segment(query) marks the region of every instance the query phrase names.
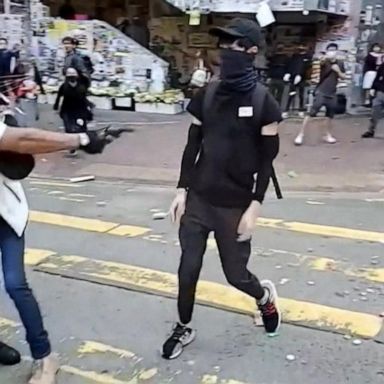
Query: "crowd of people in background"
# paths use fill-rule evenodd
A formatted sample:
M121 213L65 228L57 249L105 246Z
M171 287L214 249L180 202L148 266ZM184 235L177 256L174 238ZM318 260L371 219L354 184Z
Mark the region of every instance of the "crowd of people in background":
M280 105L283 118L288 118L294 108L298 111L298 116L305 120L294 141L295 145L303 145L305 137L305 132L312 119L325 107L327 122L327 128L324 134L324 141L330 144L337 143L332 133L332 121L335 115L345 113L347 101L345 96L338 91L338 82L346 78L344 62L341 58L337 44L331 43L320 59L320 76L318 84L314 87L310 87L313 64L313 53L303 44L298 44L296 51L289 57L283 53L285 48L277 44L275 55L270 58L267 75L267 86ZM62 40L65 55L63 72L64 82L60 88L55 107L57 111L60 107L60 115L63 119L66 132L72 132L76 129L80 132L87 129L87 124L92 118L93 105L87 100L87 93L90 86L94 63L94 59L78 51L79 42L76 38L68 36ZM35 62L24 63L20 58L21 44L15 44L10 50L7 39L0 38L0 94L7 97L16 107L15 111L21 126L33 126L38 117L37 100L38 93L45 94L40 73ZM368 130L362 134L363 139L374 137L378 123L384 113L384 53L382 44L374 43L371 48L364 62L362 88L363 104L373 110ZM204 48L193 54L187 54L197 63L188 84L195 90L220 78L220 60ZM70 1L66 0L60 9L63 18L72 18L75 12ZM123 32L128 24L123 21L119 27ZM74 104L71 99L80 101Z
M333 144L337 142L332 132L333 120L335 116L345 114L347 107L347 98L345 94L339 91L338 84L346 79L346 67L337 43L330 43L320 58L320 70L318 83L312 87L313 55L304 44L298 44L297 48L293 55L289 57L284 53L284 47L278 44L274 56L270 58L266 78L259 76L259 80L265 83L281 107L283 119L289 118L298 100L298 116L304 119L303 124L293 143L298 146L304 143L305 133L309 125L324 107L327 124L323 138L326 143ZM364 64L363 71L363 81L362 88L365 107L372 108L372 112L369 129L362 134L362 138L370 138L374 137L377 125L384 114L384 46L376 42L371 47ZM207 83L218 79L221 75L212 67L219 68L217 60L213 61L205 51L199 51L195 58L195 68L191 76L190 85L196 88L204 87ZM255 66L256 71L261 70Z

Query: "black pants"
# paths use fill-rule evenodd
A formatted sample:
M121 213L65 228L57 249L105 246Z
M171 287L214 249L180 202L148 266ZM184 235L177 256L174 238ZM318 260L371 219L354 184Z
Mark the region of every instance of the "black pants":
M373 101L372 108L372 117L371 121L372 123L372 130L375 130L379 122L383 117L384 119L384 92L379 91Z
M62 112L61 117L62 117L66 133L82 133L87 131L87 126L86 113L80 113L73 111L75 112Z
M305 82L302 82L296 85L292 84L291 83L290 89L290 93L293 92L297 92L293 95L289 95L288 101L286 107L285 105L284 111L287 112L290 110L291 106L294 101L296 97L296 93L299 97L299 111L304 113L305 109L305 86L306 86Z
M244 210L237 208L225 208L213 206L192 191L188 193L186 211L181 221L179 235L182 252L181 261L178 273L179 282L178 308L180 320L184 325L191 321L195 297L196 287L201 270L209 233L213 231L218 246L221 263L227 280L233 286L256 299L261 299L264 295L264 291L259 281L247 268L251 252L251 241L237 242L239 223Z
M285 85L284 81L281 79L271 79L269 85L269 89L271 93L280 105L281 105L282 102Z

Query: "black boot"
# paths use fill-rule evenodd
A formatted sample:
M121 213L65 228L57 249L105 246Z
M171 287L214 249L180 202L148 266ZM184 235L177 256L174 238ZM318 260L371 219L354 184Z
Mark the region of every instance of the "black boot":
M362 138L373 138L375 133L375 131L371 129L369 129L369 130L362 134Z
M371 119L371 124L369 128L366 132L362 134L362 138L373 138L375 134L375 127L373 122Z
M15 365L20 363L21 359L20 353L16 350L5 344L1 342L0 343L0 365L4 365L8 366Z

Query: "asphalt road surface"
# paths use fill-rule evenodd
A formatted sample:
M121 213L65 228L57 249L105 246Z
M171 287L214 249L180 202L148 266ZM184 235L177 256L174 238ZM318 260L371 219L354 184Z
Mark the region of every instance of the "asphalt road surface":
M25 185L31 208L31 221L28 229L26 262L30 282L41 304L54 348L59 354L63 366L58 377L58 384L100 383L105 384L290 384L302 382L307 384L384 383L384 339L383 326L384 304L384 221L382 196L289 194L283 201L268 199L254 237L254 248L249 268L260 277L271 279L277 283L284 320L278 337L268 338L252 317L255 309L253 301L230 287L226 282L219 263L215 242L210 239L199 288L193 325L198 331L197 339L177 361L162 361L159 350L177 317L175 296L179 253L177 229L166 220L153 220L153 213L166 212L174 193L172 189L122 183L92 182L74 184L57 180L30 179ZM0 323L0 338L20 349L25 357L21 365L14 368L0 367L0 384L21 384L26 382L31 364L23 330L11 302L1 292Z

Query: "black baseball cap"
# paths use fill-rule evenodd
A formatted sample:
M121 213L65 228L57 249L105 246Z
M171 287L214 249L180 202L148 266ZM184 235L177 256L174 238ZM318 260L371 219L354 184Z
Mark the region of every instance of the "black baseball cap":
M224 27L214 27L209 30L210 34L219 38L226 38L245 39L254 46L260 47L263 43L263 36L259 24L255 21L249 19L241 18L235 18Z

